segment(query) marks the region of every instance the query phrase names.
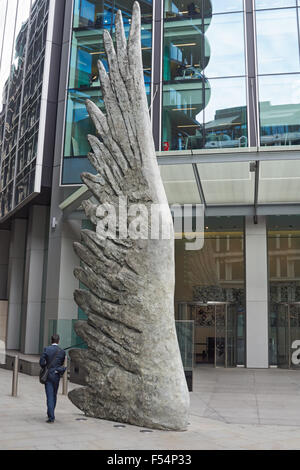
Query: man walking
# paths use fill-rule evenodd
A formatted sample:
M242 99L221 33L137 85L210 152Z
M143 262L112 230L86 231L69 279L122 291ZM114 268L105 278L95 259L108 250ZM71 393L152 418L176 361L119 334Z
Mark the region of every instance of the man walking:
M40 366L43 367L47 366L49 369L48 377L45 386L46 395L47 399L47 412L48 418L47 423L54 423L55 419L54 411L56 406L58 389L61 376L63 375L66 369L63 365L65 358L65 351L59 348L58 346L60 338L58 334L54 334L51 339L51 346L45 348L43 353L40 359Z

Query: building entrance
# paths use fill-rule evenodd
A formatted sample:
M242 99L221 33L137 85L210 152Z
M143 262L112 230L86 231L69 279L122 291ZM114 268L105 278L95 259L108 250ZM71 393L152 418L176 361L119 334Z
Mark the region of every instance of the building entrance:
M215 367L232 367L238 364L238 351L237 332L238 326L237 305L229 302L209 302L205 303L197 302L189 302L185 303L181 302L177 304L177 311L180 317L193 321L194 327L194 365L211 365Z
M283 302L274 304L270 321L270 365L276 365L282 368L300 368L300 364L298 364L300 357L297 353L300 347L300 306L300 302ZM296 341L299 341L298 345Z

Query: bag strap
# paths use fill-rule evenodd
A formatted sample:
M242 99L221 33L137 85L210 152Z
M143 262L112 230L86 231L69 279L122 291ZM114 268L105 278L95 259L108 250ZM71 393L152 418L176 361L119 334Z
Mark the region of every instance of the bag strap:
M57 356L60 351L60 347L59 349L58 347L54 357L53 358L51 362L47 367L49 368L47 369L50 369L55 360Z

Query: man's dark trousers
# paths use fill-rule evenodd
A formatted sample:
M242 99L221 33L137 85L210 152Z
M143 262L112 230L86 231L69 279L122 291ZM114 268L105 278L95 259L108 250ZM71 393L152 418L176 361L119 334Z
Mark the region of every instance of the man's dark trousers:
M45 348L43 353L40 359L40 366L43 368L50 365L47 381L45 385L45 388L47 400L47 406L48 422L54 422L55 417L54 412L56 404L58 390L60 378L65 372L66 368L63 366L65 359L66 354L64 350L60 349L57 344L53 344L50 346Z
M57 399L57 395L59 386L60 378L59 374L55 374L58 376L49 380L48 379L45 385L45 388L47 400L47 411L48 419L54 422L55 418L55 417L54 413L56 405Z

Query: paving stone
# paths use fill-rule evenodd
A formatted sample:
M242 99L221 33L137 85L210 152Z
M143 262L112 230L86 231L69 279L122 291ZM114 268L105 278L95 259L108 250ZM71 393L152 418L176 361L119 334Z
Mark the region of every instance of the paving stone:
M83 449L96 450L125 450L158 449L207 450L240 449L277 450L300 449L300 409L299 390L294 386L300 375L279 369L271 370L240 370L230 369L225 372L220 369L206 369L204 374L200 367L195 372L194 390L191 394L191 406L188 430L184 432L153 431L152 433L142 433L140 428L128 425L124 428L115 428L116 423L89 418L83 421L77 420L85 418L66 397L59 394L55 425L46 424L46 407L44 389L34 378L20 374L19 379L20 396L16 399L12 398L7 391L11 389L11 372L0 369L0 449L69 450ZM245 392L244 385L247 380L257 380L258 376L260 380L259 392L252 388ZM226 392L220 393L218 386L226 376ZM266 384L265 393L261 393L262 384ZM77 386L70 383L70 389ZM230 377L234 378L230 385ZM202 386L197 388L196 382ZM287 385L283 382L288 378Z

